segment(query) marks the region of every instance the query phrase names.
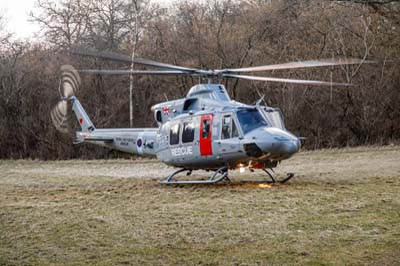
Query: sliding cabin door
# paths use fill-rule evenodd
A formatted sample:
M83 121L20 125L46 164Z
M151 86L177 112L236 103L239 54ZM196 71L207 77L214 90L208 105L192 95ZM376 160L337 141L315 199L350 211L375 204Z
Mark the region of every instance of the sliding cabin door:
M213 116L210 114L206 115L202 115L201 117L200 130L200 152L201 156L209 156L213 154L212 151L212 122Z

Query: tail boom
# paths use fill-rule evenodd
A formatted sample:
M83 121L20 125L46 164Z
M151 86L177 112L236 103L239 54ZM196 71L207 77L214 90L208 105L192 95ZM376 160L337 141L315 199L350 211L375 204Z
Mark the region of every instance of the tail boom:
M134 154L148 156L155 156L154 146L158 130L157 128L132 128L110 129L96 129L94 125L77 98L73 96L69 99L73 102L72 107L74 113L81 127L81 131L76 132L76 138L74 143L78 144L86 142L121 151Z
M135 154L143 156L155 156L155 141L157 136L158 128L123 128L119 129L96 129L91 132L81 132L83 131L76 132L76 144L85 142L94 144L128 153Z

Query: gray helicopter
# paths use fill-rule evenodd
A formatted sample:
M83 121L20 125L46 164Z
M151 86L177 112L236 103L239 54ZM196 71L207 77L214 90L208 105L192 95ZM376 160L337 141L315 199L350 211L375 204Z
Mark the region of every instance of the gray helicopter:
M152 156L171 166L180 168L159 183L164 184L212 184L222 181L229 181L228 170L248 168L252 173L256 168L264 171L268 179L255 182L272 183L283 183L294 177L292 172L282 179L275 178L273 169L282 161L289 158L299 151L301 146L300 139L286 129L281 112L278 108L261 105L263 97L254 105L248 105L232 100L223 85L211 83L212 78L238 78L242 79L300 84L336 86L347 86L351 84L320 81L275 78L236 74L271 70L359 64L371 62L359 59L333 59L297 62L253 67L230 69L204 70L173 65L142 59L132 59L128 56L112 53L101 53L83 50L74 50L74 54L118 61L150 67L155 67L160 70L76 70L70 65L61 66L60 93L61 99L51 112L52 121L59 131L67 133L70 126L69 116L71 108L80 126L80 130L76 132L74 144L89 143L141 156ZM81 84L79 73L111 75L190 75L208 79L209 83L196 85L190 89L185 98L156 104L151 108L158 128L121 128L99 129L95 127L76 96ZM184 171L188 177L195 170L213 171L208 180L189 179L185 180L173 178Z

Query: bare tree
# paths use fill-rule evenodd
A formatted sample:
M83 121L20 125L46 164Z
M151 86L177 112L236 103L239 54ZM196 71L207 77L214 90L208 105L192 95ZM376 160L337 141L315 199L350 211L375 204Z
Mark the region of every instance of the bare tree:
M0 17L0 158L40 158L45 159L81 157L96 158L121 156L113 152L90 146L71 146L71 136L59 134L51 124L49 116L50 109L59 96L57 88L60 65L66 63L85 68L115 68L123 65L95 59L84 59L64 53L63 50L78 45L105 50L111 50L173 64L202 68L224 68L278 63L307 59L341 57L376 58L384 63L347 67L288 70L276 71L265 75L289 78L333 80L353 83L354 87L328 88L272 83L214 80L225 84L235 99L247 103L253 103L264 93L268 104L282 109L289 129L297 135L307 137L306 147L315 148L379 143L384 144L400 140L400 73L396 59L400 51L400 3L393 1L378 1L283 0L279 1L259 0L238 1L232 0L200 2L192 1L177 2L169 8L160 9L146 0L38 0L31 19L40 24L45 38L43 46L14 41L4 27L4 18ZM202 81L191 77L136 77L131 84L132 107L130 111L127 94L128 78L95 75L82 77L83 83L78 95L97 127L125 127L128 120L138 127L154 126L150 106L161 101L182 98L191 86Z
M101 50L118 50L123 42L129 39L129 29L125 26L129 19L126 14L127 0L93 0L91 14L87 17L86 24L89 32L87 38L89 38L91 46Z
M0 14L0 47L1 47L5 46L6 42L7 44L9 40L12 35L12 34L7 31L6 28L6 21L5 14L1 13Z
M49 0L37 0L36 3L37 12L31 12L30 15L32 21L38 23L41 27L41 31L44 35L47 41L57 47L68 48L81 44L88 29L86 22L92 12L92 6L91 1L79 0L63 0L59 1Z

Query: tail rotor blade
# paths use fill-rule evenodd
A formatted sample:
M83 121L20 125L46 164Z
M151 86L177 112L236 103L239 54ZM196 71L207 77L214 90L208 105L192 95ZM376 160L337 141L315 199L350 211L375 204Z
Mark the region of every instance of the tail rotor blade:
M70 119L69 112L70 108L69 103L67 100L62 100L57 103L57 104L52 110L50 115L53 123L57 130L63 133L69 133L70 131L69 125L70 125L69 121Z
M61 87L60 92L62 97L67 98L73 96L75 96L77 91L79 90L81 84L81 80L79 74L75 69L75 68L69 65L63 65L61 68Z
M81 80L79 74L75 69L75 68L69 65L63 65L61 68L61 72L60 89L61 99L53 108L50 113L51 118L52 122L58 131L65 133L71 133L71 111L72 107L69 98L76 95L76 93L79 89L81 84Z

